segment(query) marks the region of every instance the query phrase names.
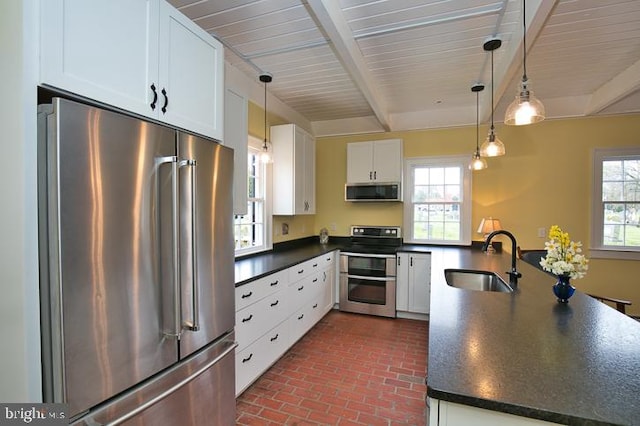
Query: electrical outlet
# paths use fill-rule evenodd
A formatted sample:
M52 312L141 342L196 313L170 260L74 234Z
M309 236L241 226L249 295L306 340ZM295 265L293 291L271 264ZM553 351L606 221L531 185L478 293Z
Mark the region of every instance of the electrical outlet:
M288 235L289 231L289 225L286 223L282 223L281 229L282 231L282 235Z
M538 227L537 236L540 238L545 238L546 236L546 229L543 227L539 228Z

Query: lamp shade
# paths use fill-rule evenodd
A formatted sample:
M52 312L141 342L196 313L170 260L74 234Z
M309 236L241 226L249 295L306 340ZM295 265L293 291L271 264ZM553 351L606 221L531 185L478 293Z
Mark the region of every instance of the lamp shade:
M492 232L502 229L501 225L500 220L495 218L490 217L488 218L483 218L476 232L486 236Z
M505 114L505 124L510 125L524 125L536 123L545 119L545 111L544 106L540 100L534 96L533 91L529 90L527 81L522 81L514 100L508 107Z
M505 154L505 146L495 134L492 128L487 138L483 143L480 148L479 154L483 157L492 157L501 156Z

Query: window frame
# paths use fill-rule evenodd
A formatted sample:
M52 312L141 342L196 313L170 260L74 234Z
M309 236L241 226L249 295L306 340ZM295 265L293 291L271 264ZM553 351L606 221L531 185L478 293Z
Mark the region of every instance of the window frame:
M640 159L640 147L627 147L625 148L596 148L593 152L593 170L592 207L591 222L590 257L595 258L632 260L640 260L640 247L620 246L610 246L604 245L604 214L602 205L603 177L603 165L604 161L624 159Z
M272 229L272 165L261 163L258 158L258 163L262 169L263 179L263 208L264 240L262 245L236 249L234 250L236 258L270 250L273 248ZM248 138L247 161L247 167L249 166L248 162L251 155L259 154L262 150L262 140L249 135ZM250 203L255 201L247 193L247 202ZM234 240L235 236L236 218L240 216L234 216ZM249 186L247 183L247 192L249 191ZM248 207L248 213L252 209ZM249 179L248 173L246 178Z
M472 216L471 212L472 208L472 174L468 167L469 156L454 155L450 156L418 157L404 159L404 202L403 215L404 241L408 243L442 245L471 245L472 237ZM421 167L453 167L451 166L459 167L461 171L461 190L462 200L459 204L460 206L460 222L461 230L460 239L456 240L437 240L415 239L413 231L414 219L413 215L414 211L413 193L414 187L414 169Z

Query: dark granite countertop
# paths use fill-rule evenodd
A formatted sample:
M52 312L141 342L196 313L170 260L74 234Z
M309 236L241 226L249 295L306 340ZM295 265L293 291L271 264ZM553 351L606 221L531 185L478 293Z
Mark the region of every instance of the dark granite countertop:
M580 280L574 282L578 289L567 305L558 303L551 289L556 279L519 260L516 268L523 274L514 293L479 292L448 287L444 279L444 268L476 269L497 272L508 282L505 272L510 269L511 257L507 254L488 255L471 248L416 245L404 245L397 251L430 253L432 265L427 394L433 398L567 425L640 425L640 323L580 292ZM322 246L314 239L301 244L236 261L236 287L260 277L289 267L324 253L342 248L340 240Z
M287 268L328 252L340 249L340 244L331 242L325 245L318 243L315 237L312 242L297 244L265 253L236 260L235 263L235 287L245 284L261 277Z
M505 272L510 269L510 254L488 256L476 250L438 247L431 250L432 263L427 394L434 398L568 425L640 425L640 323L580 292L580 280L575 281L578 289L567 305L558 303L551 289L556 279L519 260L517 268L523 274L514 293L480 292L449 287L444 280L443 268L463 268L496 271L508 282Z

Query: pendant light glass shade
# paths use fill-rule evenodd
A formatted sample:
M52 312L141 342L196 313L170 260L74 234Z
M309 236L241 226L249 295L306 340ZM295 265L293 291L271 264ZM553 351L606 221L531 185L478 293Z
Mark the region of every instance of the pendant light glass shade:
M545 119L545 110L541 101L534 96L533 91L530 90L526 69L526 46L526 0L522 0L523 31L523 75L522 80L519 86L514 100L507 108L505 115L504 123L508 125L526 125L536 123Z
M513 102L508 107L505 114L505 124L512 125L524 125L536 123L545 119L545 110L543 104L538 98L534 96L533 91L529 90L529 81L523 79Z
M494 61L493 52L501 46L501 40L498 38L491 38L484 43L484 51L491 51L491 125L489 134L487 138L480 148L480 155L483 157L495 157L504 155L506 152L504 144L499 140L495 134L494 119Z
M268 141L267 136L267 83L270 83L272 80L272 75L269 73L264 73L259 76L260 81L264 83L264 138L262 147L262 151L260 155L260 159L262 163L273 163L273 154L272 144Z
M478 145L479 141L479 92L484 90L484 85L480 84L475 84L471 90L476 93L476 149L469 165L469 169L473 171L477 171L485 169L488 167L485 159L480 156L479 147Z
M480 155L484 157L494 157L504 155L506 151L504 144L500 140L495 134L494 129L492 124L490 132L486 139L483 143L480 148Z

